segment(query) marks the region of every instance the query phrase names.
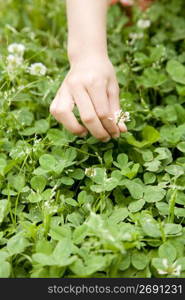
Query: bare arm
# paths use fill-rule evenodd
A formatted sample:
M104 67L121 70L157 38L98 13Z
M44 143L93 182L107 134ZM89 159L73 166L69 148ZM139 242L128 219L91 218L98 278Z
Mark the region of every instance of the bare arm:
M67 0L68 32L68 53L70 64L70 70L57 93L57 94L50 107L51 114L71 132L80 136L84 136L88 131L98 139L106 141L113 137L119 137L121 131L127 131L124 124L117 125L113 114L120 109L119 98L119 89L113 66L108 58L106 36L106 20L107 8L109 0ZM72 112L74 105L77 105L83 125L80 125Z
M68 29L69 34L68 37L68 53L71 60L78 59L84 55L91 55L95 53L97 54L107 56L106 26L106 17L108 2L110 1L106 0L67 0Z

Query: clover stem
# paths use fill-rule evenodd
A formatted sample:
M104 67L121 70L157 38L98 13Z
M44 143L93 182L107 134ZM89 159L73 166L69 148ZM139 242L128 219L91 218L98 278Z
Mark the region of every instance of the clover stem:
M174 221L174 212L176 199L177 189L175 189L172 194L169 201L169 212L168 221L169 223L173 223Z
M160 227L161 235L163 243L166 241L166 237L165 234L164 229L163 225L164 227L163 223L160 222Z

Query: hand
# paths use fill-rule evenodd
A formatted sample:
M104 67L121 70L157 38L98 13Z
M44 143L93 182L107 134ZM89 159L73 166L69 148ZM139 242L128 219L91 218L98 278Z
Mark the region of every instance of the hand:
M50 107L50 112L58 122L62 123L69 131L78 136L85 136L89 132L98 139L105 142L109 140L111 137L116 138L120 136L120 131L124 132L127 130L125 125L121 123L117 125L114 113L120 110L119 95L119 89L114 69L108 57L95 57L91 56L86 58L84 57L76 62L71 64L71 68L56 95ZM83 125L78 122L73 112L73 110L75 103L77 105Z

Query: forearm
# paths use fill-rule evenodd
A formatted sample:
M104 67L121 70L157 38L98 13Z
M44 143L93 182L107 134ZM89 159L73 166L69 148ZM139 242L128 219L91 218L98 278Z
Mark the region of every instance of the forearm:
M119 87L116 77L115 71L109 58L107 53L106 20L107 8L110 0L67 0L68 30L68 54L70 62L70 69L57 93L55 98L51 104L50 109L51 114L71 132L83 138L89 132L96 138L106 143L111 138L118 138L121 132L127 131L126 125L122 122L117 123L117 113L120 112ZM77 106L82 123L78 121L73 111L75 105Z
M106 17L108 4L111 0L67 0L67 6L68 28L68 54L70 62L78 60L82 57L84 59L94 53L101 56L107 56L107 49L106 26Z

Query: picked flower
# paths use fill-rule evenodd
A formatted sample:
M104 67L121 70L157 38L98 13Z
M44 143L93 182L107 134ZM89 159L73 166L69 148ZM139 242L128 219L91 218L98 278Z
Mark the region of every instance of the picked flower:
M47 70L46 66L44 64L40 63L33 63L35 64L30 64L32 65L28 68L28 72L32 75L40 76L44 76L46 74Z
M8 52L18 56L23 56L25 50L25 46L22 44L17 43L13 43L9 45L8 48Z
M149 27L150 27L151 23L152 22L148 19L142 19L138 20L137 24L138 28L145 29Z
M121 123L119 122L124 123L130 121L130 113L128 112L123 112L122 108L121 110L120 110L116 112L115 111L116 124Z

